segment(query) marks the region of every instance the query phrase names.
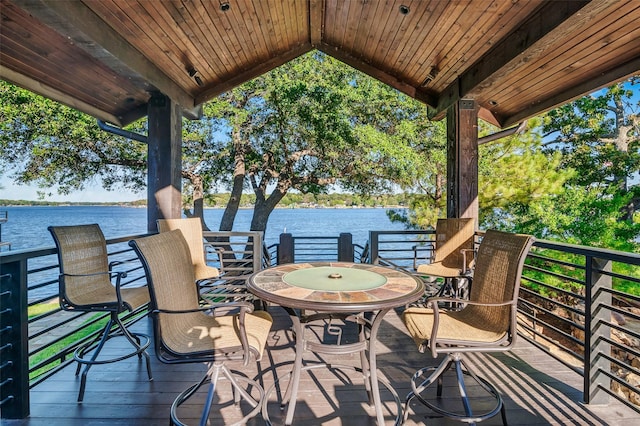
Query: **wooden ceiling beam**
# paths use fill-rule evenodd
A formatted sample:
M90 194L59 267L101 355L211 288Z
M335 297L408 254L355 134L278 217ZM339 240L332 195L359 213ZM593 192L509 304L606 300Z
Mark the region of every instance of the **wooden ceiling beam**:
M239 73L224 79L222 82L211 85L203 89L195 99L196 104L201 104L243 83L259 76L288 62L312 50L313 49L310 43L306 43L298 47L254 66L245 72Z
M82 111L99 119L119 126L123 125L122 119L106 111L99 109L94 106L79 100L41 82L28 77L24 74L16 72L0 64L0 78L4 80L50 99L54 100L69 107Z
M193 109L196 105L193 97L179 86L160 69L150 61L124 38L110 27L82 2L70 0L27 0L20 3L20 7L26 10L51 27L70 38L95 58L98 50L104 49L98 59L113 66L119 64L128 68L153 85L153 89L160 91L172 99L186 109ZM106 53L109 57L105 58Z
M606 72L585 80L576 81L577 84L566 90L553 96L545 98L545 100L520 111L516 114L503 118L504 126L509 126L519 122L526 118L549 110L584 96L585 93L589 93L625 80L637 74L640 67L640 58L635 58L630 61Z
M563 36L570 32L577 27L597 17L598 13L608 7L611 0L575 1L554 1L545 3L525 22L514 33L510 34L498 43L482 58L462 74L446 89L440 95L433 116L435 120L443 117L449 107L462 98L473 98L475 93L490 91L494 82L516 70L519 65L539 55L551 41ZM487 104L482 107L491 108ZM501 122L501 127L507 124Z
M411 97L421 101L430 106L435 106L437 99L429 93L400 80L394 76L374 66L352 56L341 49L324 43L316 47L321 51L374 78L390 86Z
M315 48L320 44L322 40L323 28L323 23L325 11L325 0L309 0L309 23L310 41L311 45Z

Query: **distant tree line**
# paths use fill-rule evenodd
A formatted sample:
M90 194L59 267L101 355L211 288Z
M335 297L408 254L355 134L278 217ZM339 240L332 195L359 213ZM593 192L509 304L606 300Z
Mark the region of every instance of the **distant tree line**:
M309 194L295 193L289 193L278 203L277 208L312 208L316 207L329 208L368 208L379 207L394 208L407 206L413 194L402 193L396 194L364 195L348 193ZM147 205L146 199L132 201L110 202L82 202L18 200L0 199L0 207L5 206L59 206L68 205L89 206L93 205L108 206L122 206L143 207ZM224 208L227 204L231 195L230 193L217 193L208 195L204 208ZM255 201L255 194L244 194L240 208L253 208Z

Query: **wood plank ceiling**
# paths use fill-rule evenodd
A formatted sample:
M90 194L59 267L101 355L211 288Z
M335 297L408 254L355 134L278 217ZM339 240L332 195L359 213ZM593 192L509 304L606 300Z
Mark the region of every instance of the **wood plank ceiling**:
M481 108L480 117L501 126L511 125L603 86L640 73L640 0L549 1L483 0L165 0L0 0L0 78L121 126L146 115L146 105L152 92L160 91L184 107L189 116L197 116L199 105L215 96L316 48L426 103L433 118L442 118L448 107L461 98L475 99Z

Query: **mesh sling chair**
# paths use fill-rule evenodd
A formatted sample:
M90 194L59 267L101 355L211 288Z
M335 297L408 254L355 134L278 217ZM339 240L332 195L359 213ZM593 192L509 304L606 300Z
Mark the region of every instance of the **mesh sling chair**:
M444 278L445 282L439 289L439 294L464 298L468 295L468 281L463 281L459 278L471 269L471 263L473 259L473 242L475 230L475 221L471 218L449 218L447 219L438 219L435 232L436 236L435 242L434 259L432 263L418 265L416 271L421 275L426 275L432 278L439 277Z
M188 244L191 257L193 264L196 281L204 280L218 277L221 274L217 268L207 265L205 258L203 234L202 224L200 218L182 218L178 219L161 219L157 220L157 226L160 233L178 229L181 230L184 237Z
M257 360L261 359L273 318L265 311L253 311L253 305L247 302L228 302L201 306L188 244L179 229L130 241L130 246L134 248L144 267L151 294L150 312L153 322L156 355L160 361L168 364L202 362L208 365L207 372L202 379L185 390L175 399L171 407L171 424L182 425L177 413L178 407L193 395L208 379L210 383L200 425L206 425L218 380L223 377L229 380L234 390L235 402L239 404L241 396L253 409L238 424L243 423L260 411L265 392L258 383L227 367L225 361L242 361L245 367L253 356ZM249 391L240 386L241 381L249 388L254 387L261 396L258 400L254 399Z
M237 300L253 300L254 298L252 294L246 291L244 283L240 284L236 281L226 280L219 280L221 277L220 270L207 264L205 256L205 244L201 219L194 216L194 218L162 219L157 219L157 226L160 233L175 230L180 230L188 244L193 266L196 281L200 286L201 295L206 296L209 292L209 296L216 300L222 297ZM218 251L221 268L222 266L222 254Z
M78 399L79 403L83 400L86 384L86 377L92 365L115 362L134 356L145 357L148 377L152 379L149 356L146 350L150 342L149 337L142 334L129 332L119 317L120 312L136 310L149 302L148 287L121 287L121 279L127 275L123 272L112 272L109 262L105 238L98 224L72 226L51 226L47 228L52 235L57 248L60 271L59 282L59 296L61 308L66 311L85 312L108 312L110 317L103 331L96 338L81 346L74 352L74 358L78 363L76 375L80 374L80 368L84 365ZM122 334L134 347L133 351L123 355L109 358L98 357L108 339ZM115 287L110 281L115 275Z
M502 399L496 388L485 379L477 376L464 361L463 354L467 352L488 352L507 351L514 345L516 338L516 318L518 294L521 274L526 256L534 240L531 236L488 230L482 240L477 253L473 284L469 299L464 301L465 307L458 311L440 311L438 303L447 299L440 297L427 299L425 307L411 307L406 309L402 316L404 324L421 352L429 350L435 359L441 353L446 355L438 367L427 367L416 372L411 379L412 392L407 395L404 412L404 420L408 418L409 403L415 398L436 412L447 417L471 423L482 421L501 412L503 423L507 422ZM442 396L443 374L454 366L464 412L453 412L427 400L425 392L430 385L437 381L437 398ZM474 415L465 386L464 375L470 376L497 401L495 407Z

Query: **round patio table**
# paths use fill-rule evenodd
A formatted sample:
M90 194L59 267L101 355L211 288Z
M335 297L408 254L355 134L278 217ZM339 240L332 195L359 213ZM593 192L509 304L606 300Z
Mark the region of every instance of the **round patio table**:
M335 355L359 353L364 379L370 402L374 405L378 425L384 425L377 370L375 343L378 330L385 314L390 310L417 301L424 293L424 285L420 279L406 272L377 265L342 262L315 262L311 263L287 264L272 267L253 274L247 282L247 289L262 300L282 306L291 316L296 340L295 357L290 380L281 403L283 409L288 402L285 424L290 425L293 421L301 371L315 366L303 366L303 356L305 351ZM359 326L358 341L353 343L333 344L307 340L305 336L305 325L314 321L334 318L356 322ZM398 411L396 423L402 419L402 405L396 393L386 382L382 382L391 392L396 400ZM266 403L263 407L263 417L269 422Z

